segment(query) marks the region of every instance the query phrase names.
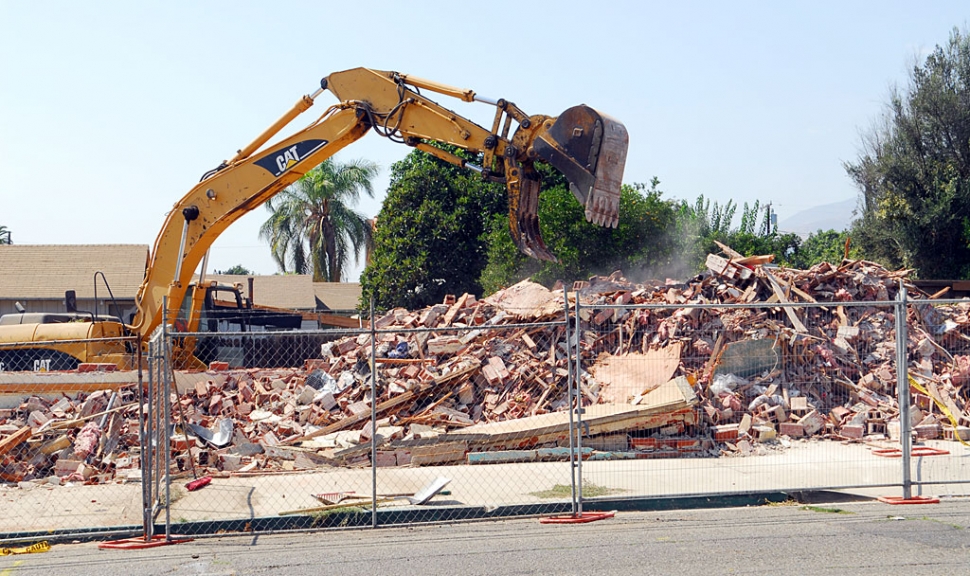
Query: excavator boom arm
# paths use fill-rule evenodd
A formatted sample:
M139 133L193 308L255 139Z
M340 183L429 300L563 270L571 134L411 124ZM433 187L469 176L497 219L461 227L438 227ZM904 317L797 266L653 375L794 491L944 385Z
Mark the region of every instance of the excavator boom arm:
M131 328L146 339L162 321L162 308L166 297L169 315L165 323L173 323L193 274L211 245L228 226L301 178L307 172L372 130L383 136L436 154L444 160L480 171L484 177L505 183L509 194L511 234L520 250L536 258L555 260L539 235L537 210L539 185L533 162L544 159L565 174L577 199L586 206L588 220L615 227L627 140L624 125L583 105L570 108L558 118L526 115L512 103L481 97L469 91L398 73L358 68L332 74L321 81L321 90L300 99L294 107L237 155L206 175L174 207L168 215L154 245L145 276L136 299L138 309ZM496 107L495 121L489 130L423 96L422 89L469 102L480 101ZM284 126L311 107L322 90L330 90L340 101L307 127L274 144L262 148ZM470 166L459 158L431 146L432 142L450 144L484 156L483 167ZM518 126L510 135L512 121Z

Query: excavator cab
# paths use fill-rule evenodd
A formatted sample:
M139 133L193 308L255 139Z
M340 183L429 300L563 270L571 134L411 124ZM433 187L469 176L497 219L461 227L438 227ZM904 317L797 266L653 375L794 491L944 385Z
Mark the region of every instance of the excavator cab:
M544 130L539 132L532 143L531 152L563 173L568 180L570 190L584 208L587 221L603 226L616 227L618 223L620 193L629 140L627 130L622 123L585 105L570 107L556 118L545 121ZM537 213L539 188L536 179L522 178L517 198L510 198L510 222L514 239L520 250L529 255L543 260L557 261L542 240L539 230ZM510 189L510 195L517 194Z

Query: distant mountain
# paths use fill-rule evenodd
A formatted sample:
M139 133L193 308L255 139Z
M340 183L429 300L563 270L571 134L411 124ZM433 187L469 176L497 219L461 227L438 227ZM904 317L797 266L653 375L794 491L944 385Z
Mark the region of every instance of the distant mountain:
M847 229L852 221L856 216L857 199L853 198L845 201L823 205L801 211L778 222L778 231L783 232L792 232L804 237L819 230L826 231L832 229L839 231Z

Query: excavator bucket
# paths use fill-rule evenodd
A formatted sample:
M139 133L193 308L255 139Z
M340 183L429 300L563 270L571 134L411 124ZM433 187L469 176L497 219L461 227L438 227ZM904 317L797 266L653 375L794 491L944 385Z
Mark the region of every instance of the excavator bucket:
M620 192L629 139L625 126L620 122L585 105L579 105L566 110L557 118L552 126L537 137L533 144L534 149L538 156L562 172L570 183L570 190L584 207L587 221L603 226L616 227L618 223ZM531 202L520 202L520 207L529 206Z

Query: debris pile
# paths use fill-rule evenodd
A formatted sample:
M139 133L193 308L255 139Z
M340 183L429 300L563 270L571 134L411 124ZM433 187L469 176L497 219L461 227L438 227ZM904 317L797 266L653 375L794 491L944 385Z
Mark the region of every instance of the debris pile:
M970 433L967 397L970 390L970 303L933 307L927 295L906 284L908 271L891 272L869 261L848 261L796 270L768 266L772 257L742 258L725 247L726 257L709 255L706 272L688 281L633 285L618 273L577 283L569 293L571 308L579 297L582 365L578 380L588 428L583 441L585 458L634 458L692 454L751 453L755 444L777 438L898 439L900 413L896 398L894 299L903 285L914 299L906 319L910 374L915 377L908 419L919 438L966 438ZM480 301L468 294L419 311L394 309L375 321L379 341L373 350L369 331L325 343L320 355L295 368L231 370L216 362L207 373L176 372L172 439L176 465L185 472L197 465L211 474L246 474L370 463L371 438L379 445L376 466L503 462L565 458L568 441L567 383L570 372L563 292L525 281ZM32 396L14 409L0 410L0 478L7 481L41 479L94 482L135 476L138 468L138 412L131 388L55 399ZM376 427L371 424L372 370L376 370Z
M660 376L687 375L702 399L703 421L729 450L748 453L752 442L770 440L781 434L793 438L813 436L858 440L870 437L899 438L900 416L896 396L896 321L892 304L903 285L913 302L908 306L906 346L912 387L909 420L919 438L967 439L970 435L968 406L970 353L970 302L935 307L928 296L906 282L910 270L891 272L875 263L847 260L839 267L824 262L806 271L767 266L771 256L743 258L724 247L730 258L708 255L707 272L685 283L670 283L650 287L629 285L620 277L596 278L577 287L583 301L593 304L672 304L678 309L643 309L589 308L583 318L595 332L590 356L603 355L596 363L639 360L646 366L666 365ZM758 306L747 308L704 308L708 305L736 304ZM630 395L635 403L644 386ZM614 370L604 370L604 378L613 378Z
M57 485L63 482L102 483L115 479L117 473L138 478L139 427L138 404L135 400L135 391L129 388L116 391L102 390L72 398L66 395L52 398L39 395L26 398L18 407L0 409L0 481L13 482L40 480Z

